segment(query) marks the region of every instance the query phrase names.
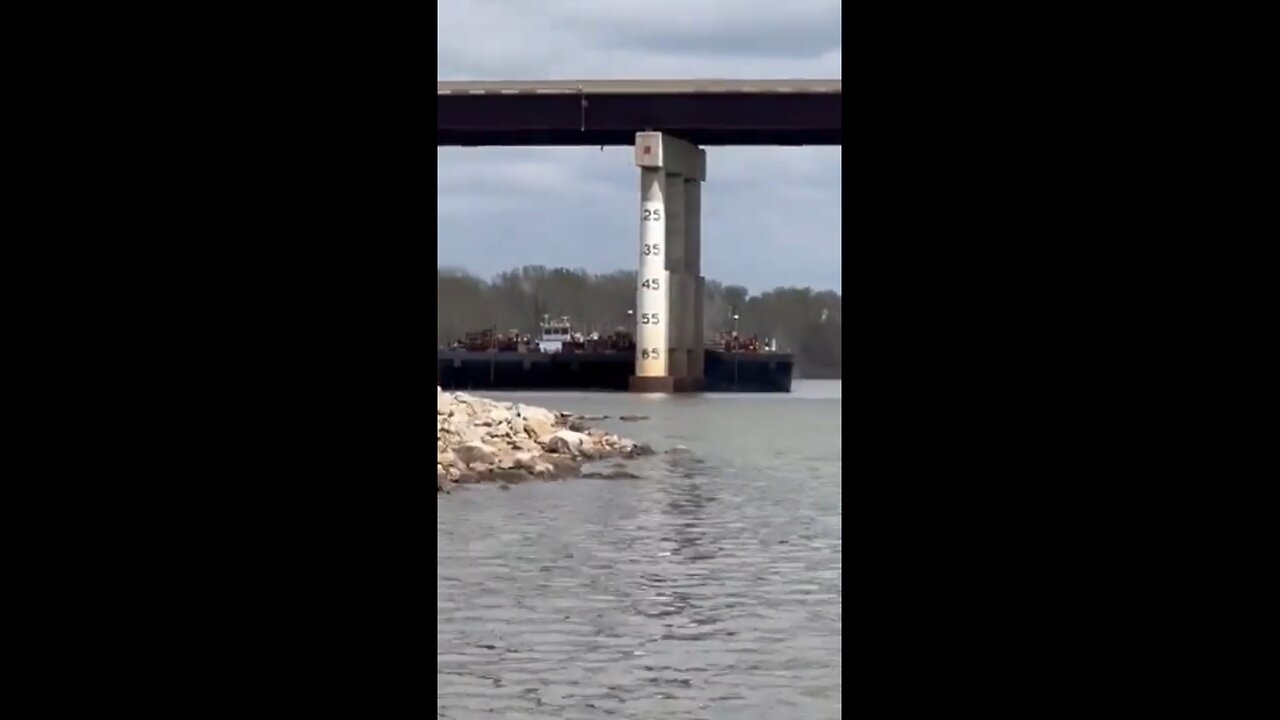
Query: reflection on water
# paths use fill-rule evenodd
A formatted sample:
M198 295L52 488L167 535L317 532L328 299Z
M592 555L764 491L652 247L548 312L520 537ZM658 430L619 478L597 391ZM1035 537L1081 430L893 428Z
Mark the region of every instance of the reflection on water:
M641 423L603 422L609 429L654 445L661 453L627 465L643 478L520 484L508 491L477 485L438 499L438 718L836 718L840 710L841 637L840 406L838 384L806 387L792 396L709 396L701 398L658 398L605 394L510 395L522 401L590 414L645 414L652 419Z

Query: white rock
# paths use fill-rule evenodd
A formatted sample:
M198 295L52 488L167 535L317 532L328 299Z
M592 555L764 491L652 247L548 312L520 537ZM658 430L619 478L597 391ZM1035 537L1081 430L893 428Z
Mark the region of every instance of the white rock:
M531 452L518 452L509 457L511 463L511 467L526 469L531 471L537 465L539 461L536 454Z
M523 418L527 421L535 418L540 419L551 425L555 425L557 420L557 414L552 411L547 409L523 404L516 405L516 414Z
M565 454L581 453L584 448L590 447L591 443L590 439L587 435L569 430L560 430L551 435L544 444L548 451Z
M496 457L496 450L489 446L479 442L469 442L460 446L454 450L454 455L460 460L469 466L477 464L483 464L492 465Z
M438 387L437 441L438 455L438 480L444 472L444 482L456 481L465 474L481 473L496 467L503 469L519 468L540 476L556 476L562 464L575 465L583 460L607 456L619 445L629 446L633 443L601 430L589 430L580 422L575 424L582 432L565 428L565 420L570 414L529 405L500 402L461 393L445 393Z
M539 442L543 442L558 431L553 422L549 421L541 416L523 417L526 433L535 440Z
M518 450L539 454L542 452L542 447L534 440L527 438L516 437L511 445Z
M488 442L492 441L504 444L511 438L512 433L509 426L500 425L487 430L484 436L484 441Z

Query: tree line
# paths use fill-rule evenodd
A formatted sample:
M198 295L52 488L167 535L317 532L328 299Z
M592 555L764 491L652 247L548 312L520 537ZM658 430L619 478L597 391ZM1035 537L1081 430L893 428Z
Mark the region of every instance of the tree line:
M495 326L501 333L511 329L535 336L543 316L569 316L581 331L607 334L619 329L635 331L629 312L635 309L637 272L621 270L597 275L578 269L527 266L501 273L487 281L460 269L438 268L438 345L446 345L468 333ZM816 291L810 288L780 287L752 296L745 287L706 280L704 302L704 336L709 339L734 328L733 314L738 314L737 329L741 335L776 339L779 348L796 354L798 378L840 378L841 365L841 296L833 291Z

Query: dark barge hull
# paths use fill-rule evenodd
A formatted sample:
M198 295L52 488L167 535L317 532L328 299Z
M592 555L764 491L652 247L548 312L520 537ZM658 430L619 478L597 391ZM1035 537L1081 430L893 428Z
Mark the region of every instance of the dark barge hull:
M634 355L627 353L562 353L478 352L439 350L437 385L451 390L588 390L627 391L635 364ZM705 351L704 392L790 392L794 357L785 353L731 353L720 351Z

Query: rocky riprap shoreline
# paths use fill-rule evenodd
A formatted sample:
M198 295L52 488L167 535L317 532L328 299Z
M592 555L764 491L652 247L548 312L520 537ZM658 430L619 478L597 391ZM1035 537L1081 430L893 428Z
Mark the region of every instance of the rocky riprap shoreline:
M572 414L524 404L490 400L462 393L446 392L437 387L438 492L448 492L455 484L488 481L511 483L532 479L554 479L584 475L583 467L586 462L616 458L632 458L653 453L648 446L588 426ZM610 472L585 474L600 477L636 477L616 466Z

